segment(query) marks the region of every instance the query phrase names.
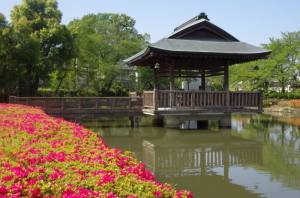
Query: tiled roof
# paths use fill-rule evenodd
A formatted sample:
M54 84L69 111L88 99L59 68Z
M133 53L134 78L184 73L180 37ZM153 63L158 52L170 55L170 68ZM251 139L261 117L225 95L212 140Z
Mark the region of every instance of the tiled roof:
M206 13L202 13L183 24L176 28L172 34L162 39L124 61L124 62L129 63L135 61L142 60L150 52L158 52L156 51L164 52L173 53L196 54L203 54L226 55L251 55L264 56L268 55L271 51L242 42L241 42L227 32L215 25L209 22L209 20L205 14ZM207 32L211 35L202 36L202 34ZM186 36L192 34L194 36ZM209 36L213 36L211 40ZM223 39L216 40L221 37ZM204 29L206 32L203 32Z
M190 40L178 39L169 39L165 38L156 43L151 46L150 47L150 48L164 50L168 51L181 52L203 53L224 54L249 54L264 53L270 51L242 42L229 42L207 41Z

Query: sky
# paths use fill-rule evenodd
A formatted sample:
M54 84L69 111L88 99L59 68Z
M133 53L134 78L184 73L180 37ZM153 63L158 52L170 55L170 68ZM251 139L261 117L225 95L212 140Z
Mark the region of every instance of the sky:
M300 31L300 0L204 0L153 0L149 1L143 0L57 0L58 4L58 9L63 13L62 24L66 25L74 19L79 19L88 14L107 13L120 13L128 15L136 21L135 27L140 34L148 33L151 37L151 42L153 43L172 33L174 29L178 26L203 12L205 12L210 20L210 22L226 31L239 40L255 46L270 43L270 38L281 38L281 32L289 32ZM10 13L14 5L22 4L22 0L0 0L0 13L4 14L9 22L10 20Z

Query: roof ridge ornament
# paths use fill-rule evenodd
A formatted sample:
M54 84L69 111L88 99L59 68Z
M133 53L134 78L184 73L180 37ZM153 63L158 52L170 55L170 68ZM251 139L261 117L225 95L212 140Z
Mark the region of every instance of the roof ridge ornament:
M205 19L208 21L211 19L208 19L207 15L203 12L202 12L197 16L196 20Z
M174 31L176 31L180 29L189 24L201 19L204 19L208 21L210 20L208 19L207 15L203 12L198 15L199 16L194 17L188 21L179 26L174 29Z

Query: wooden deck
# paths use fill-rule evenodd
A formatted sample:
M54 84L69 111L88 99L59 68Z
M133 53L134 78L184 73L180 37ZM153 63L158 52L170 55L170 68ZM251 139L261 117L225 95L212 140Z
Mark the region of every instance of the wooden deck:
M262 105L263 97L262 91L255 91L251 92L243 91L169 91L155 90L153 91L144 91L143 98L143 112L145 113L157 115L157 114L188 113L255 113L263 113Z

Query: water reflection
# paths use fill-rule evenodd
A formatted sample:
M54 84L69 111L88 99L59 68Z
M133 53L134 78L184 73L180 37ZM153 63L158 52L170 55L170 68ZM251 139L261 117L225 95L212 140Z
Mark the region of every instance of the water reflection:
M96 120L86 120L81 124L96 132L100 133L106 143L111 147L133 151L138 159L142 161L155 175L158 182L165 182L177 184L176 188L190 190L197 197L222 197L226 198L245 197L300 197L300 158L299 127L277 118L263 115L237 115L232 118L232 129L217 129L213 126L213 130L177 130L151 126L151 117L142 118L138 128L131 128L129 118L104 118Z

